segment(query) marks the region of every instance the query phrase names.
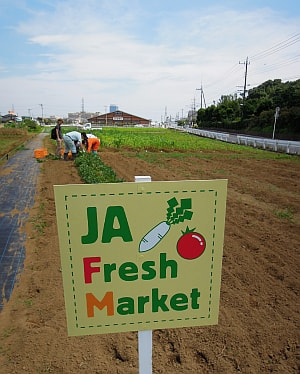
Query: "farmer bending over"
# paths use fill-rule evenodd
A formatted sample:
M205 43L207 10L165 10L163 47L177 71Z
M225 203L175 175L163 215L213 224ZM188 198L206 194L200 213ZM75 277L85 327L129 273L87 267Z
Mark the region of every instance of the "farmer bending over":
M72 154L72 160L74 160L76 158L77 148L78 147L82 148L82 136L80 132L75 131L71 131L71 132L66 133L63 137L65 145L64 158L65 161L69 160L68 159L68 154L70 150Z
M82 137L82 142L85 146L88 153L92 153L97 154L97 150L98 150L100 145L100 141L98 138L91 134L87 134L84 132L81 133Z

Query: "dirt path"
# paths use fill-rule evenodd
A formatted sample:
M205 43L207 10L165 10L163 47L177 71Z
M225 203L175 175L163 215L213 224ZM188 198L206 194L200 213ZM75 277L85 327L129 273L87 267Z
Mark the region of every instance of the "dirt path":
M155 330L153 334L153 374L193 373L299 373L299 266L300 218L300 160L246 160L222 154L212 154L210 158L189 157L178 159L163 157L158 153L156 164L151 164L135 157L135 152L109 151L101 148L100 158L116 170L118 176L132 182L135 175L150 175L154 180L215 179L228 178L228 192L219 323L217 326L179 329ZM0 316L0 373L114 373L123 374L138 373L137 332L71 338L67 337L53 190L53 184L81 183L73 163L49 160L42 164L35 207L31 213L33 217L38 214L41 204L44 204L44 235L40 235L35 229L34 224L29 222L26 228L27 235L25 268L18 285Z

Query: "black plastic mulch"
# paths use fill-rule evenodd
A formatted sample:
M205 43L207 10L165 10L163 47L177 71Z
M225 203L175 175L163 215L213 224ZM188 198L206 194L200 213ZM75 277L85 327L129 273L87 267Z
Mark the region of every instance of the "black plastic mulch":
M23 268L25 256L25 243L26 235L23 229L31 207L33 206L36 187L40 165L34 157L34 150L41 148L44 134L40 134L26 144L24 148L8 159L2 167L2 175L0 175L0 313L4 306L4 302L9 300L11 294L19 275Z

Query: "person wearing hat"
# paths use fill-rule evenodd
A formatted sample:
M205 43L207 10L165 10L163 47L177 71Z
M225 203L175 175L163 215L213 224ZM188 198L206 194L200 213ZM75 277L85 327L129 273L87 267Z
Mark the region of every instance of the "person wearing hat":
M61 126L63 122L63 119L59 118L55 127L56 135L56 149L55 153L56 157L61 158L62 156L62 152L61 154L62 149L62 145L63 137L62 133Z

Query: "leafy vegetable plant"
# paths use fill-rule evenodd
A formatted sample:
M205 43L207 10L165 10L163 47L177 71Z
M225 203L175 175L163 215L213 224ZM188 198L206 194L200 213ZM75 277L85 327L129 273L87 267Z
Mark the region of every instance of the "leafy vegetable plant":
M100 158L96 155L91 153L81 153L75 160L75 164L78 168L78 172L83 181L88 184L103 183L114 183L123 182L122 179L117 178L115 171L111 168L103 163Z

